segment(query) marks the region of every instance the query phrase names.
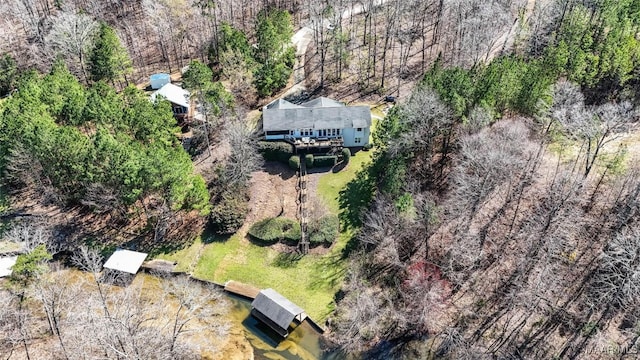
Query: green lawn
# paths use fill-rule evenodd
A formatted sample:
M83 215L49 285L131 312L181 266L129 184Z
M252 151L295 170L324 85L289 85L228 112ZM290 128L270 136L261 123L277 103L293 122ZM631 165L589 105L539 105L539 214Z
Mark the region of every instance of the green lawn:
M164 254L158 257L179 262L178 269L192 272L193 277L222 283L232 280L250 284L259 288L273 288L304 309L311 318L321 324L333 310L334 295L339 290L346 271L346 263L341 252L353 235L353 229L347 229L340 234L336 243L328 254L300 256L282 254L272 248L255 245L237 234L225 240L217 240L204 244L200 238L191 247L169 254ZM339 193L371 159L372 152L361 151L352 156L349 164L337 173L328 172L320 177L318 187L319 197L325 201L330 212L339 214Z
M338 214L339 210L339 193L355 176L358 171L363 168L365 164L371 161L372 151L360 151L351 157L349 164L342 170L336 173L327 173L320 178L318 185L318 193L320 196L326 203L332 213Z

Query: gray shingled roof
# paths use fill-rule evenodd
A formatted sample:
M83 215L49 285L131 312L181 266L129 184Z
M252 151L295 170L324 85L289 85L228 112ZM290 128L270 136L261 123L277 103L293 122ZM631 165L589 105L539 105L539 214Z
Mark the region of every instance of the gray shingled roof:
M287 102L283 100L279 104L283 102L294 106L292 107L280 107L280 105L271 107L275 102L267 106L263 111L263 131L270 131L299 129L311 129L358 128L369 127L371 124L371 116L369 106L345 106L337 101L326 98L319 98L303 104L304 108Z
M252 303L252 308L258 311L282 329L286 331L296 316L304 312L304 310L296 305L274 290L269 288L261 291Z
M266 106L265 109L286 109L297 108L301 108L301 106L292 103L282 99L277 99Z
M306 107L342 107L346 106L342 103L332 99L324 97L320 97L320 98L315 99L302 104L301 105L301 106Z

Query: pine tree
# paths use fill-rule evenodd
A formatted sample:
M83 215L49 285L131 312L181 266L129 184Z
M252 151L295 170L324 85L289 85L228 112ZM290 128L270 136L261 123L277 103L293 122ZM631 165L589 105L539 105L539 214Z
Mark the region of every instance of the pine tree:
M126 75L132 73L132 66L131 61L126 50L122 45L115 31L105 23L101 23L100 28L95 38L94 47L89 56L89 67L91 78L95 82L103 80L113 83L124 78L127 83Z

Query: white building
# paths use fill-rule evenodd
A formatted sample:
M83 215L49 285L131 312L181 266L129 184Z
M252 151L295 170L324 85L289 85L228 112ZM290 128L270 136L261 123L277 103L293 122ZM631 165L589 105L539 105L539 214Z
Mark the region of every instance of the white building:
M190 92L180 87L170 83L167 83L158 90L151 94L151 101L157 101L158 97L165 99L171 103L174 115L180 122L191 115L191 107Z
M263 108L263 129L266 140L290 140L307 138L317 140L327 140L341 138L345 147L360 147L368 144L371 124L370 108L366 106L346 106L342 103L325 97L321 97L299 105L280 99L273 102Z

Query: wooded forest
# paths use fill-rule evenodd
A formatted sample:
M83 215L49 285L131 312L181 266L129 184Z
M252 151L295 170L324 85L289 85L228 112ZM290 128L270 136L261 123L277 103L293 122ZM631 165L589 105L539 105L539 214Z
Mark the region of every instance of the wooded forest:
M2 239L29 244L0 295L0 354L31 353L35 338L47 337L55 358L199 358L215 352L217 343L203 350L184 340L194 323L224 339L230 333L222 309L225 300L218 291L187 280L159 280L153 299L136 285L112 293L98 278L104 255L119 245L135 246L156 255L190 245L206 229L220 236L236 234L245 225L252 206L252 178L279 149L261 143L258 109L301 85L305 88L292 97L330 96L351 104L383 105L385 97L392 100L372 132L372 148L359 150L371 157L339 193L339 232L348 239L338 257L345 263L326 322L327 358L406 359L630 359L636 356L640 334L640 141L638 129L640 94L640 0L4 0L0 5L0 210ZM150 102L146 87L151 73L177 74L204 118L190 128L194 139L189 150L182 145L180 128L167 101ZM315 224L320 243L330 247L337 229L322 234L322 225ZM309 37L308 49L293 41L303 29ZM48 218L52 212L74 220L54 225ZM39 215L20 220L24 208L40 210ZM334 219L323 211L319 219Z

